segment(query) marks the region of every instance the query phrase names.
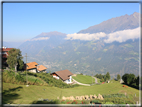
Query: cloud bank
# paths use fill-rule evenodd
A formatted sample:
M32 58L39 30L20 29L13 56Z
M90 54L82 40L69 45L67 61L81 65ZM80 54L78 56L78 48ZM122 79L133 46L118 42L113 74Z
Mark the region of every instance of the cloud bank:
M46 40L50 38L51 37L37 37L39 38L34 38L28 41L33 41L42 40Z
M66 38L64 39L70 40L68 39L73 40L77 39L82 40L99 40L101 38L106 36L106 34L102 32L99 33L91 34L88 33L84 34L79 33L81 34L73 33L75 34L68 34Z
M132 39L133 40L139 38L140 38L140 27L137 27L139 28L125 30L121 31L116 31L118 32L111 33L107 35L109 37L103 41L105 42L108 43L110 43L115 41L120 42L124 42L128 40L128 39Z
M104 38L104 42L107 43L111 43L115 41L120 42L124 42L128 40L128 39L132 39L133 40L139 38L140 38L140 27L137 27L139 28L124 30L115 32L108 34L106 34L102 32L91 34L87 33L85 34L80 34L82 33L78 34L76 33L72 34L68 34L66 38L64 39L69 40L77 40L75 39L82 40L101 40L99 39Z

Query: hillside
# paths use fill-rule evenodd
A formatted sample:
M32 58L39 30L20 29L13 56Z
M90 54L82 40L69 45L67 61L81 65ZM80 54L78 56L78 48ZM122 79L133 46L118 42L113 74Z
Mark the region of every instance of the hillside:
M49 51L60 44L61 44L65 41L64 39L66 34L59 32L56 31L52 32L44 33L44 32L29 40L28 40L18 47L22 50L22 54L28 53L28 55L33 57L37 56L41 56L42 54L40 53L44 52L48 52Z
M57 71L61 69L68 69L72 72L74 73L78 72L90 75L98 73L103 73L110 72L111 76L113 77L113 76L118 74L122 75L125 73L135 73L137 76L139 72L139 40L131 41L131 40L124 43L117 43L117 42L113 44L106 44L102 42L98 41L99 42L91 41L68 41L47 53L43 54L43 58L41 55L40 59L45 62L43 63L46 65L51 66L51 68L47 70L56 71ZM45 56L46 54L46 58Z
M81 86L73 88L61 89L62 88L53 87L41 86L31 85L28 87L27 87L24 85L20 85L8 83L3 83L3 100L2 98L3 104L9 104L7 103L16 104L31 104L35 101L40 101L43 99L48 99L50 100L57 99L57 97L61 97L62 99L62 96L68 97L71 96L78 96L94 94L98 95L99 94L103 95L116 94L116 93L123 94L126 92L129 97L129 100L135 101L133 102L139 101L139 90L130 87L126 88L122 87L123 85L117 82L114 82L112 83L100 85L86 86ZM134 97L134 95L136 92L136 97ZM122 98L123 100L125 99L123 98Z

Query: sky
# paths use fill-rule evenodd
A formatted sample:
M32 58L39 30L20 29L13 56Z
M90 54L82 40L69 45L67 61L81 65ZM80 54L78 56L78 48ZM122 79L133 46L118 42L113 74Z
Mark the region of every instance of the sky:
M43 32L47 32L56 31L68 34L73 34L78 32L81 30L86 29L91 26L96 25L100 23L109 19L121 16L126 14L130 15L136 12L140 13L140 4L138 3L3 3L3 41L8 42L19 42L21 43L29 39L31 39L40 34Z

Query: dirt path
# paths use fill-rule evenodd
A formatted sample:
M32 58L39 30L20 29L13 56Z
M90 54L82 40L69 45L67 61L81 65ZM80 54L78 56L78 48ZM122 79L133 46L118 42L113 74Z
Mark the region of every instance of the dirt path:
M90 86L90 84L85 84L78 82L77 81L73 79L73 82L77 84L86 86Z
M95 79L95 83L99 83L97 81L97 78L96 77L92 77Z

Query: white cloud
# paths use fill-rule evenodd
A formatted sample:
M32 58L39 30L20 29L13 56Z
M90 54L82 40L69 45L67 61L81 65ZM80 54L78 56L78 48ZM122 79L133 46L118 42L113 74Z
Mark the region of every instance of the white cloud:
M90 34L89 33L83 34L79 33L81 34L73 33L75 34L68 34L66 38L65 39L69 40L67 39L73 40L77 39L82 40L99 40L101 38L106 36L106 34L102 32L98 33Z
M46 40L50 38L51 37L37 37L39 38L34 38L29 41L31 41L44 40Z
M129 39L135 40L134 39L140 38L140 27L137 27L139 28L125 30L121 31L116 31L118 32L111 33L107 35L108 38L104 40L104 42L109 43L116 41L119 42L124 42Z
M75 39L84 40L100 40L100 38L102 38L106 37L108 39L104 39L104 42L109 43L116 41L119 42L124 42L129 39L134 39L132 40L139 38L140 38L140 27L137 27L139 28L125 30L121 31L114 32L109 34L106 34L102 32L91 34L88 33L84 34L80 34L82 33L78 34L76 33L72 34L68 34L66 38L64 39L69 40L77 40Z

